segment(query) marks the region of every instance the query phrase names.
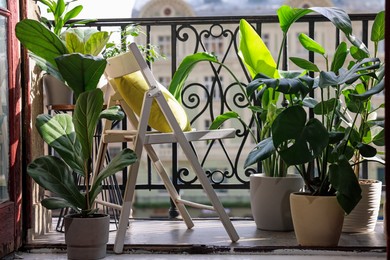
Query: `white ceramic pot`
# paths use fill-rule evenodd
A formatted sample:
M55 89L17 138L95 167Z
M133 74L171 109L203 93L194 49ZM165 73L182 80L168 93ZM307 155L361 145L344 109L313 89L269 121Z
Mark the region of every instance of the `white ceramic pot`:
M362 198L356 206L351 212L351 213L344 218L343 232L370 232L374 231L377 222L380 206L381 197L382 191L382 182L375 180L360 180L360 186L362 190Z
M250 187L251 209L256 225L258 229L274 231L289 231L293 230L293 225L291 215L289 197L291 193L300 191L303 187L304 183L300 175L289 175L286 177L268 177L263 174L252 174L250 177Z
M314 196L303 193L292 193L290 196L291 209L295 234L299 245L304 246L331 247L337 246L340 238L343 224L344 212L337 201L336 196Z

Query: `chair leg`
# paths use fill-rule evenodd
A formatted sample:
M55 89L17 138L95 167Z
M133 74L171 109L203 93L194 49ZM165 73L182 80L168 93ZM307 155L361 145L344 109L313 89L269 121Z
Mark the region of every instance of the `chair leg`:
M114 253L122 253L123 251L124 241L131 212L133 199L136 183L139 165L138 161L129 167L130 168L125 192L124 194L122 207L120 215L119 222L115 239L114 248Z
M194 224L186 208L182 203L178 202L179 196L179 195L168 176L168 175L164 167L152 146L150 145L145 145L145 149L147 152L161 178L175 205L179 211L188 229L191 229L194 225Z

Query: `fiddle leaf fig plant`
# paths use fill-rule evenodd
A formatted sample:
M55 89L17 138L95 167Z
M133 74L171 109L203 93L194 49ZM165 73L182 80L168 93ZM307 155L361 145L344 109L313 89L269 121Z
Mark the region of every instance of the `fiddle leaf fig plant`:
M78 94L73 115L67 114L57 114L53 116L45 114L39 115L36 119L36 128L43 139L60 157L48 155L37 158L28 165L27 172L40 186L52 192L56 196L43 199L41 204L48 209L58 209L68 206L85 217L96 212L94 201L102 189L102 181L115 173L132 164L137 160L135 153L130 149L124 149L114 158L110 162L95 178L91 178L92 170L92 158L93 154L92 145L98 121L102 118L113 120L121 120L124 116L123 112L116 106L103 111L103 91L95 87L102 74L106 63L104 59L86 55L75 54L61 56L56 59L60 71L66 81L71 81L70 87L74 87L75 92L81 89ZM75 182L74 174L84 178L85 182L84 188L77 186ZM73 62L75 56L80 62ZM90 73L92 68L95 73Z

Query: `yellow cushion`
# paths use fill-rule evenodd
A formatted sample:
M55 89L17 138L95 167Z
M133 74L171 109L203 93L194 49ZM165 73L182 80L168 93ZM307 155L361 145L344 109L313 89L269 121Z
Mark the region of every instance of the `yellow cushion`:
M141 111L143 99L145 92L149 90L149 88L141 72L139 71L117 78L113 79L118 90L122 97L132 110L139 116ZM165 87L160 86L160 88L179 125L183 131L190 131L191 127L186 113L181 105ZM151 110L149 121L148 123L150 127L161 132L172 132L172 130L160 108L155 100L153 100Z

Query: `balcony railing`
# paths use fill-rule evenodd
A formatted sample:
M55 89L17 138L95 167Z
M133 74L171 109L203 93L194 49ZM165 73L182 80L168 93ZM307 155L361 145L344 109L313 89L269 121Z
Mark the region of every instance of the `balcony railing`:
M119 40L128 25L138 24L146 34L135 38L136 43L146 45L151 44L160 46L160 51L168 57L150 64L153 71L158 80L169 82L182 59L187 55L202 51L214 52L222 62L230 68L244 86L251 80L237 53L239 42L238 27L240 19L244 18L253 25L262 37L275 57L281 41L281 35L277 17L273 15L266 16L232 17L197 17L163 18L117 19L102 19L91 23L87 26L114 32L112 38ZM182 94L182 102L191 117L192 126L198 128L204 128L220 114L230 110L242 111L247 104L237 84L221 66L207 63L201 64L188 79ZM255 145L244 126L232 123L228 126L237 128L235 140L197 144L193 144L210 180L213 184L214 188L221 192L249 188L249 175L262 169L260 164L256 167L243 169L243 163L247 154ZM343 39L340 31L331 26L329 21L318 15L309 15L300 19L290 31L287 51L299 55L299 47L294 45L296 33L305 32L312 38L324 44L333 50ZM165 161L171 161L172 181L178 190L200 189L196 179L180 156L180 149L174 145L170 147L159 146L158 150ZM375 14L353 14L349 16L353 22L354 34L362 39L364 43L368 44L369 24L375 19ZM146 178L140 180L137 189L152 190L163 189L163 185L157 180L152 178L151 162L148 162L145 167ZM246 120L248 125L255 127L251 115L242 113L242 118ZM288 69L287 52L281 60L283 69ZM308 59L313 62L317 62L314 53L309 53ZM367 165L362 170L362 176L367 178ZM124 172L120 182L125 184L126 172ZM123 191L123 186L119 185Z

